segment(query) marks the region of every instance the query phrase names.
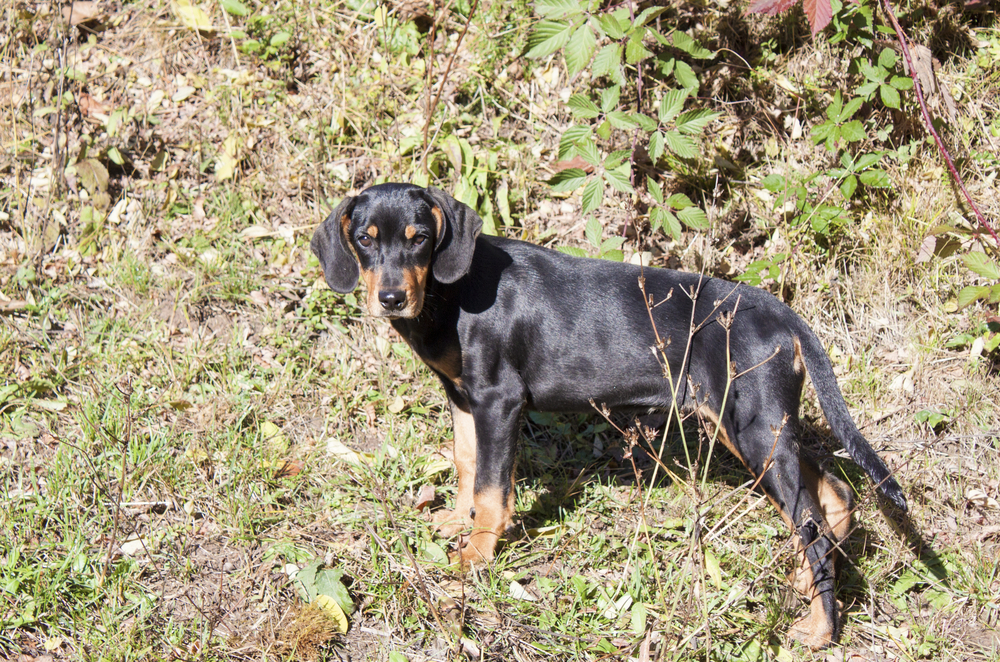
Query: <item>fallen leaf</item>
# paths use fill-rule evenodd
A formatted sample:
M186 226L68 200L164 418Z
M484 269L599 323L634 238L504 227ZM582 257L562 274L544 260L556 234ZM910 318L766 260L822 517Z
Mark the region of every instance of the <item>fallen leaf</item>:
M301 473L304 469L304 463L298 460L284 460L275 473L274 478L276 479L293 477Z
M89 158L80 161L75 164L75 169L80 180L89 193L93 195L100 192L106 192L108 187L109 175L107 168L99 161L95 159Z
M26 301L20 300L9 300L7 301L0 301L0 313L9 313L19 311L25 309L28 305Z
M557 162L552 166L553 172L558 172L569 169L576 168L581 169L587 173L591 173L595 170L593 166L580 156L577 156L571 159Z
M324 594L320 594L316 598L315 602L323 611L337 626L339 631L343 634L348 633L348 622L347 617L340 605L331 597Z
M130 556L135 556L146 553L146 546L144 541L139 537L130 537L120 545L120 551L124 554Z
M230 178L234 175L237 166L242 157L242 149L243 145L242 141L235 133L231 133L225 140L220 151L217 156L215 171L217 181L223 181Z
M275 232L268 228L258 225L253 225L244 229L240 232L240 236L243 238L253 239L274 236Z
M965 495L966 499L979 508L993 510L1000 509L1000 503L994 498L989 496L984 490L977 488L971 488L967 490Z
M199 7L191 4L189 0L176 0L173 5L173 10L182 24L189 29L207 32L215 30L207 14Z
M535 596L516 581L512 581L510 585L510 594L512 598L528 601L535 602L539 599Z
M915 259L916 264L917 263L929 262L934 255L937 242L937 237L929 234L922 242L917 252Z
M279 451L287 450L289 443L288 439L277 425L270 421L264 421L260 427L261 439L271 447Z
M98 2L86 0L77 0L62 8L62 13L65 20L69 22L71 26L76 26L86 22L98 19L101 13Z
M77 96L77 103L82 116L87 117L96 114L106 114L109 109L109 107L86 92L80 92Z
M934 58L930 49L922 44L909 44L910 53L913 66L925 97L935 105L943 105L945 113L950 120L954 121L957 116L957 106L947 87L941 84L936 74L940 65ZM903 66L905 73L910 74L907 60L903 58Z
M182 102L191 96L196 90L196 88L192 86L182 86L171 96L171 100L176 103Z
M417 511L422 511L430 505L432 504L436 496L436 491L434 486L430 484L425 484L420 489L414 506Z
M371 464L374 458L371 454L357 452L351 449L335 438L330 438L327 443L327 453L337 459L359 467Z
M461 637L461 643L463 652L469 659L478 660L481 658L481 651L474 641L466 637Z
M388 410L392 413L396 414L401 412L405 407L405 403L401 396L396 396L392 403L388 406Z

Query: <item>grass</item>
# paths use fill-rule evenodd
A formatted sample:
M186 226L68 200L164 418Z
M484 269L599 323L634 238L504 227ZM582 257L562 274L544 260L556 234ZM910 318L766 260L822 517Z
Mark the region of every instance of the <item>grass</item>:
M791 644L785 632L803 606L788 594L793 552L784 526L734 457L713 452L695 426L631 447L610 423L597 416L528 415L521 441L516 523L491 570L463 575L444 565L448 545L431 534L420 491L434 487L433 509L452 502L456 485L448 457L450 421L440 385L387 326L364 318L357 296L329 292L307 244L314 227L343 195L380 180L420 180L426 110L427 24L424 8L395 7L382 21L372 4L307 2L249 6L247 18L207 6L215 31L192 31L166 2L107 9L101 26L67 27L45 8L6 9L4 112L0 203L0 658L89 660L400 659L828 659ZM701 72L703 102L722 114L706 146L738 170L704 161L664 185L704 206L714 225L707 233L642 236L656 263L738 276L756 261L785 253L780 278L761 283L783 294L829 347L842 388L860 427L896 471L913 507L913 527L904 531L880 513L871 486L849 460L838 458L813 396L807 392L805 445L854 486L860 503L838 591L848 617L835 659L1000 660L1000 575L997 570L1000 482L997 355L972 351L996 307L955 307L958 290L978 280L960 262L969 240L956 252L917 259L927 233L960 212L937 157L924 142L912 111L871 110L864 149L886 149L893 190L862 195L849 205L849 222L828 237L782 216L757 182L774 172L798 179L836 167L836 158L807 138L836 89L850 89L838 47L808 40L800 19L741 17L717 7L684 6L670 18L707 44L739 54ZM578 195L553 194L544 184L568 119L561 98L595 83L566 77L558 60L534 62L520 58L533 19L525 3L493 4L474 15L429 127L429 181L450 190L467 185L490 204L501 232L541 243L588 247ZM950 9L910 20L917 42L944 26L965 37L934 42L944 81L966 90L950 134L972 189L995 219L998 29L990 17L964 17ZM295 572L318 560L337 572L353 608L344 634L305 607ZM470 8L462 3L437 25L433 81L440 82ZM621 233L631 218L627 202L609 194L598 214L606 238ZM88 157L107 170L107 181L84 177ZM230 135L234 175L220 178ZM806 135L795 139L784 118L799 120ZM809 195L821 195L829 179L819 178ZM892 122L891 139L870 138ZM662 444L665 470L650 459ZM505 189L510 225L499 208Z

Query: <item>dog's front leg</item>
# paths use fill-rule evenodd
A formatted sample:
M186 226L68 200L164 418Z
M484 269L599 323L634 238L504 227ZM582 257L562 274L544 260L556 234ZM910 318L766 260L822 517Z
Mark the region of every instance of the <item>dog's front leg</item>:
M455 398L450 398L450 406L453 419L454 442L453 455L458 477L458 488L455 509L438 511L433 518L436 530L443 536L449 538L463 531L471 530L473 522L472 517L474 506L474 489L476 476L477 446L475 424L468 403L463 400L456 402Z
M514 468L516 445L524 402L523 394L510 392L497 386L486 390L471 402L477 441L475 483L473 493L473 528L461 551L463 563L472 565L488 563L493 557L498 539L511 524L514 510Z

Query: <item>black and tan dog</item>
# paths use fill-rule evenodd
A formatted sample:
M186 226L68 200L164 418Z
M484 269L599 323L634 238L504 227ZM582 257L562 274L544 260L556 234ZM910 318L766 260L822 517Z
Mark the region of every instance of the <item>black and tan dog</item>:
M480 235L481 219L469 208L438 189L384 183L343 201L317 230L311 244L332 290L349 293L363 276L367 286L367 308L374 317L387 317L420 358L441 378L450 402L455 435L454 456L459 482L455 509L435 516L440 532L450 536L463 531L462 560L473 563L491 560L497 541L513 520L515 454L523 410L590 411L593 402L611 409L639 410L669 409L673 401L717 425L720 440L747 466L798 538L799 565L792 583L812 602L810 614L793 625L793 636L816 649L834 642L839 632L839 614L835 593L834 554L849 528L853 497L847 485L800 455L798 413L804 377L808 370L833 433L888 498L905 511L907 503L898 483L853 423L822 345L806 324L788 307L763 290L688 273L569 256L520 241Z

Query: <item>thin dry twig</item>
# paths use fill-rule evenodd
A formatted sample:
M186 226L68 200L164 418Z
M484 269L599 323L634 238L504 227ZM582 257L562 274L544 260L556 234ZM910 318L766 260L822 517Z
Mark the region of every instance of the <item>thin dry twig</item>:
M433 116L433 112L440 100L441 95L446 84L456 57L460 49L463 40L471 24L472 19L478 7L479 0L475 0L471 7L462 31L459 36L454 50L449 60L434 97L433 101L428 104L423 132L423 152L421 160L423 170L427 172L426 160L429 149L428 143L429 129Z

